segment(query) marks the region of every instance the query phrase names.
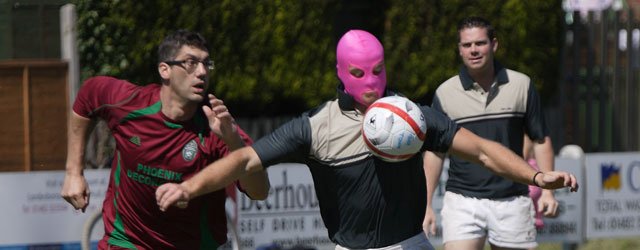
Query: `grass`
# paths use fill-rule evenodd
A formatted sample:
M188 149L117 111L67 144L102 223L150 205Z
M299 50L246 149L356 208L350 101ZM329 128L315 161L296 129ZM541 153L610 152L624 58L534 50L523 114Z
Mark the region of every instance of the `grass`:
M579 245L575 250L633 250L640 249L640 238L617 238L615 239L600 239L590 240L584 243ZM537 249L538 250L571 250L569 249L563 249L562 243L541 243ZM485 245L485 250L490 250L489 244ZM442 246L438 246L440 247L436 247L437 250L443 250Z
M577 250L627 250L640 249L640 238L618 238L614 239L598 239L590 240L578 246ZM562 244L558 243L554 244L550 243L540 244L539 250L562 250Z

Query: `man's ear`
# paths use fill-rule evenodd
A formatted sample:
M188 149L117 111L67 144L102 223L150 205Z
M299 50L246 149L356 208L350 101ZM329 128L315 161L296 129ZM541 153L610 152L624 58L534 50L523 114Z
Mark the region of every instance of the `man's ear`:
M158 70L159 74L163 81L168 81L168 80L170 77L170 72L171 70L169 65L163 62L162 62L158 64Z
M498 40L497 38L493 38L492 41L493 48L492 49L494 53L497 51L498 47Z

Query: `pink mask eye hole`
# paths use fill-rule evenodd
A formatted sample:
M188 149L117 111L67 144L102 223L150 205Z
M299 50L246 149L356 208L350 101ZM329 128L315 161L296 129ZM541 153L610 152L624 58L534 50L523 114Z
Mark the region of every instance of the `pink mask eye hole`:
M350 65L349 70L349 72L353 77L358 78L362 78L364 75L364 71L358 68L352 67Z
M383 64L379 64L374 68L372 73L375 75L379 75L382 72L383 68Z

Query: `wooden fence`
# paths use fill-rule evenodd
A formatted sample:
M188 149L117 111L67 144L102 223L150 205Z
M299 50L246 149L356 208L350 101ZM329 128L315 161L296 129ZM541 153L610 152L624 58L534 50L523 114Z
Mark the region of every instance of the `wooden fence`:
M0 61L0 115L3 119L0 123L0 171L63 170L66 156L66 136L67 126L66 121L69 108L68 102L67 77L67 63L59 60L13 60L9 61Z

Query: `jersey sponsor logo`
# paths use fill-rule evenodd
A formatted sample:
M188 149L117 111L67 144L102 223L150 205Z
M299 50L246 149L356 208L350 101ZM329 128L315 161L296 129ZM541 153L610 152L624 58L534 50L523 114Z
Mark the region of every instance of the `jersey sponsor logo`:
M197 153L197 143L193 139L187 143L183 148L182 153L183 159L186 161L190 161L194 159L196 157Z
M141 164L138 164L135 171L131 170L127 170L127 176L133 180L140 183L152 186L158 186L163 184L167 182L182 182L182 173L177 172L157 167L154 167Z

